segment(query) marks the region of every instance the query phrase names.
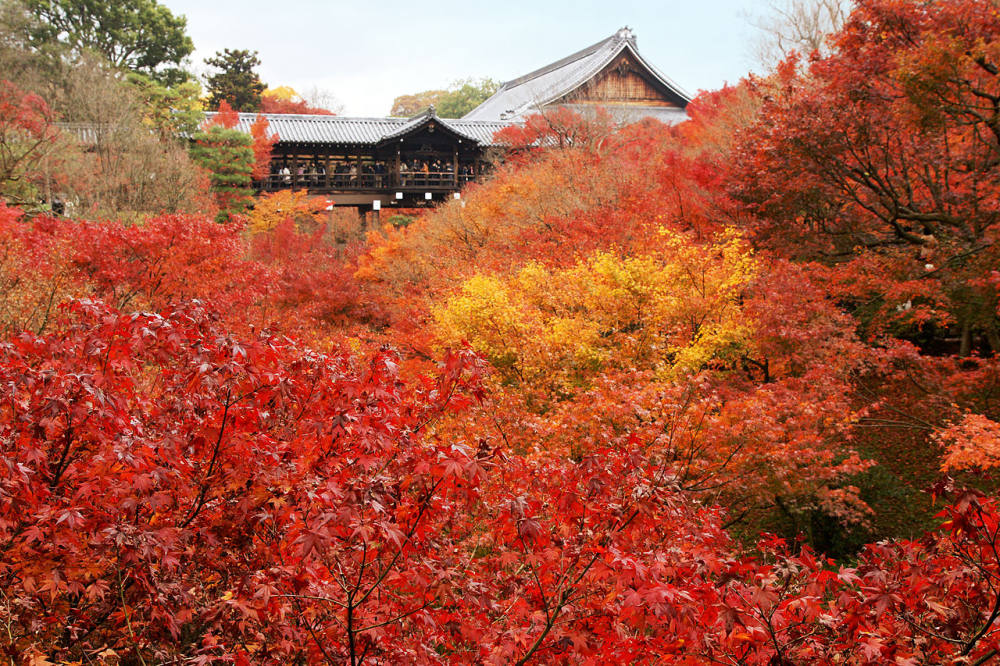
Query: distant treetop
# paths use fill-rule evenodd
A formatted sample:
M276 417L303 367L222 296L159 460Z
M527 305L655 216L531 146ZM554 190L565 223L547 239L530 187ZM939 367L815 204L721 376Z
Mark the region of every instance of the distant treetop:
M318 115L337 115L334 111L311 103L289 86L279 86L275 88L268 88L262 94L260 111L265 113Z
M235 111L248 112L260 111L262 103L262 94L266 87L255 70L261 63L256 50L232 50L228 48L205 60L206 65L222 70L207 77L207 87L209 94L208 107L217 108L221 102L226 101Z
M37 44L58 42L64 44L77 53L88 51L101 55L116 67L141 73L167 84L177 83L188 78L188 74L181 69L181 64L194 50L193 42L186 33L186 17L174 15L169 9L153 0L23 0L24 7L39 20L32 28L31 41Z
M390 112L391 117L411 117L424 111L433 105L441 118L460 118L491 96L499 88L499 82L487 77L478 80L471 78L456 81L446 90L430 90L396 97Z

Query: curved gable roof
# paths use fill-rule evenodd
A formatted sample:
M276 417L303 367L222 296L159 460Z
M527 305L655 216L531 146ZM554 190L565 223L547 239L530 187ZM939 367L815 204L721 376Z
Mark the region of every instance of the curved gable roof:
M381 142L387 142L393 139L401 138L416 133L432 124L460 140L468 140L479 144L482 141L463 129L455 126L451 123L462 125L462 121L448 120L437 117L433 104L424 112L411 118L398 128L382 137Z
M645 60L638 52L633 34L628 28L622 28L613 35L580 51L532 72L504 83L495 94L464 116L462 120L489 120L494 121L511 120L563 97L584 85L598 74L623 52L627 51L647 72L653 81L660 85L683 109L691 98L676 84Z

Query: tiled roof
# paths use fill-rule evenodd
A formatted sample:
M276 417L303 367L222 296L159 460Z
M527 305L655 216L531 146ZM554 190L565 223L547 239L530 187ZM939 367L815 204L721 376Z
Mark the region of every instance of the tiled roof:
M414 118L368 118L316 115L286 114L263 114L268 120L270 131L277 134L280 142L298 143L371 145L379 143L388 138L400 136L417 129L432 118L455 133L482 145L492 145L492 136L511 123L500 121L481 121L458 119L440 119L430 110ZM258 114L251 113L240 113L236 129L248 133ZM216 113L205 113L207 118L215 117Z
M637 50L634 37L629 29L623 28L611 36L591 46L537 70L503 84L495 94L464 116L463 120L515 121L525 114L535 111L575 90L594 77L624 51L628 51L661 85L665 87L682 107L691 99L680 87L643 59ZM670 117L677 116L675 111Z

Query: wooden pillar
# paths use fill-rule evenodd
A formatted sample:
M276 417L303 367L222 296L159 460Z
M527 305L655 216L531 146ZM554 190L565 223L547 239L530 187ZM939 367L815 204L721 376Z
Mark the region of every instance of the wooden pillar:
M396 152L392 179L392 183L394 187L399 187L401 184L401 177L400 173L401 165L401 155L400 150L397 146Z
M293 191L298 184L298 157L297 150L293 148L293 151L291 155L291 165L290 169L291 175L291 184Z
M331 173L331 150L328 148L325 153L325 166L324 164L325 175L323 185L326 190L331 189L331 184L332 180Z
M452 184L457 190L458 184L458 166L459 162L458 157L458 148L456 145L453 150L453 155Z
M355 189L361 189L363 181L362 164L362 154L359 148L356 159L357 180L354 186Z

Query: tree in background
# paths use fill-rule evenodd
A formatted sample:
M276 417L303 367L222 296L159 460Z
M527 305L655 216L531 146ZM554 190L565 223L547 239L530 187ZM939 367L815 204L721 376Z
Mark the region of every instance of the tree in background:
M94 50L84 49L77 53L65 40L39 41L32 36L45 34L47 24L17 0L8 0L0 5L0 72L22 91L41 97L66 130L33 171L34 196L26 204L32 207L59 197L67 204L66 210L78 216L106 216L134 220L151 213L192 211L202 205L207 184L202 173L189 162L186 145L182 146L176 136L196 130L200 92L195 81L184 81L171 85L156 77L134 71L123 71Z
M163 140L176 140L188 136L194 132L203 118L200 84L194 78L169 87L153 78L139 73L130 73L125 79L141 102L143 109L143 121L146 125L154 128Z
M25 90L41 95L51 106L54 101L52 93L65 77L68 68L66 55L68 50L65 44L60 42L41 42L31 37L44 28L41 20L28 9L23 2L16 0L7 0L0 4L0 66L4 79L9 80Z
M152 214L167 212L193 212L205 203L204 194L207 188L203 173L193 165L187 155L187 147L174 139L163 140L163 130L153 133L150 109L137 94L134 87L120 80L116 71L92 56L86 56L70 69L59 95L59 109L69 134L75 138L74 144L52 155L46 166L52 168L53 188L67 200L76 204L77 216L113 216L133 220Z
M265 85L255 70L261 63L257 55L257 51L225 49L221 52L217 52L215 57L205 59L205 63L222 71L211 75L207 79L207 87L209 95L208 105L212 108L218 107L224 100L237 111L251 112L260 111L262 104L262 94L265 89Z
M32 188L28 177L56 141L57 131L53 124L53 113L45 102L39 96L25 93L9 81L0 80L0 197L19 203L31 198Z
M336 115L333 111L312 105L294 89L288 86L280 86L273 89L269 88L262 93L262 102L260 110L263 113L277 113L319 115Z
M252 181L262 179L267 175L271 157L271 150L279 136L270 132L268 120L262 115L258 115L252 124L249 133L236 129L240 115L224 101L220 104L218 114L192 137L194 144L191 149L191 157L210 173L211 188L218 207L217 221L224 221L234 214L241 213L249 208Z
M328 110L337 116L343 112L343 105L336 96L329 90L316 85L312 85L299 95L309 106L315 108L320 108Z
M431 106L437 107L442 96L447 92L443 90L430 90L417 93L402 95L395 98L389 114L395 117L409 117L421 113Z
M755 57L759 63L770 70L794 51L803 56L808 56L815 51L825 54L830 52L825 38L841 29L850 13L850 2L846 0L773 0L768 4L769 14L755 17L751 23L761 32L760 38L755 45Z
M406 117L421 113L431 106L435 106L439 116L445 118L460 118L484 101L498 89L499 83L489 78L474 79L470 78L454 82L448 90L432 90L396 97L389 113L393 116Z
M788 253L833 264L834 280L843 286L868 331L889 331L920 344L936 329L956 338L961 356L967 355L977 346L1000 352L1000 331L996 285L981 279L995 269L998 256L993 237L1000 225L1000 48L1000 26L994 1L974 0L958 3L928 3L869 0L858 7L835 40L836 53L810 64L808 74L783 65L778 74L779 83L762 108L767 120L746 132L732 191L758 214L760 231L776 244L788 242Z
M255 180L260 180L268 174L271 157L271 149L278 139L277 134L271 134L269 124L265 116L258 114L250 128L249 134L251 138L254 157L251 177ZM236 129L240 119L239 114L224 100L220 105L216 115L204 125L202 129L217 125L229 129Z
M122 77L123 68L98 49L82 49L55 33L53 26L31 11L23 0L7 0L0 9L0 68L6 78L27 91L41 95L64 122L79 122L78 111L69 91L78 77L76 70L101 65L107 70L107 76L132 89L144 108L143 121L147 126L154 127L165 140L191 135L201 120L201 87L197 80L177 70L173 74L161 68L126 67Z
M135 71L167 84L175 84L188 78L188 74L180 68L182 61L194 51L193 41L186 35L186 17L173 15L169 9L152 0L24 0L27 10L41 21L34 26L30 37L34 43L59 41L65 43L74 53L93 52L100 55L117 68Z
M439 101L437 108L438 116L445 118L460 118L476 107L492 95L499 86L498 82L490 78L482 78L478 80L468 78L454 82L447 92Z

